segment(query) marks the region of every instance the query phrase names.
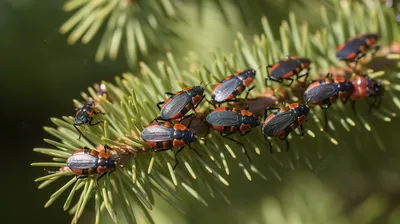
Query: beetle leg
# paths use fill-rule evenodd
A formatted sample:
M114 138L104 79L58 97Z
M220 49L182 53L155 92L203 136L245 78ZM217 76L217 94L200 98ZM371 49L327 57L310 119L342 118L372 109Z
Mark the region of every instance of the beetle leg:
M255 88L255 84L254 86L249 89L248 89L246 94L245 99L247 99L249 94L251 90Z
M270 149L270 153L273 153L272 143L269 141L267 136L265 135L264 134L264 139L268 142Z
M324 112L325 126L326 131L328 127L328 119L327 115L327 111L326 108Z
M105 121L99 121L93 124L93 122L92 124L93 118L91 118L89 122L90 127L91 126L94 126L100 123L103 123Z
M325 129L327 129L328 124L327 111L327 110L331 105L330 101L329 103L328 103L325 105L320 105L321 109L325 110L324 111Z
M175 169L179 163L179 160L177 159L177 155L183 150L184 146L182 146L182 147L178 149L178 151L174 153L175 163L174 167L173 168L174 171Z
M272 68L272 65L268 65L266 66L267 70L267 77L265 79L265 85L268 86L268 85L267 81L269 80L274 81L280 83L282 83L282 79L274 79L270 74L270 68Z
M353 68L350 64L350 62L348 61L346 61L347 66L351 68Z
M79 132L79 136L78 139L79 141L82 135L82 132L79 130L77 126L79 126L74 124L73 127L74 125L75 129Z
M189 128L193 120L196 116L195 112L194 114L189 115L183 118L185 119L190 117L190 120L187 126L187 128Z
M309 74L309 70L311 69L307 69L307 71L303 74L301 75L297 74L296 76L296 80L298 80L304 77L305 77L304 81L302 82L305 84L307 80Z
M373 98L372 103L370 100L369 105L368 115L369 114L371 114L373 108L377 108L375 105L377 101L378 101L376 96L373 96Z
M300 135L298 136L304 136L304 129L303 125L300 125Z
M117 169L115 167L109 171L108 174L109 175L110 175Z
M286 138L285 140L286 144L286 151L289 152L289 146L290 148L289 142Z
M160 116L155 118L149 123L153 123L154 121L158 122L159 121L166 121L168 120L164 119Z
M192 150L201 158L202 156L198 153L196 149L192 148L191 145L188 144L188 147Z
M169 92L165 92L165 94L171 96L176 95L173 93Z
M380 96L378 96L377 99L376 103L377 102L375 105L375 108L379 108L381 104L382 101Z
M104 177L108 172L105 172L103 173L96 178L96 186L94 190L95 193L99 187L99 183L100 179Z
M156 104L159 109L160 111L161 109L160 105L163 104L164 104L165 101L160 101L162 102L159 102Z
M100 114L104 115L106 114L100 111L96 111L94 110L93 112L95 115Z
M289 84L283 84L282 82L282 85L289 86L291 86L293 82L293 79L291 78L287 78L288 81L289 79Z
M370 51L374 50L373 51L375 52L371 53L373 57L380 48L380 45L375 45L374 47L370 48Z
M278 110L281 108L273 107L266 107L264 111L264 121L267 117L267 111L274 110Z
M210 104L214 106L214 108L217 108L215 102L211 100L208 100L206 97L206 101Z
M361 52L363 53L358 54L354 60L355 64L354 65L353 70L355 70L357 66L359 60L367 54L365 52Z
M234 142L242 146L243 151L247 158L250 164L251 162L251 160L247 152L247 149L246 149L244 144L228 136L231 134L234 134L232 133L229 134L221 133L221 136Z
M86 146L84 148L85 149L89 150L91 149Z
M268 75L265 79L266 81L266 86L267 84L267 80L270 80L281 84L283 81L283 79L279 78L280 79L276 79Z
M113 150L111 147L106 144L105 143L104 148L104 149L107 154L107 149L112 150Z
M357 115L355 104L355 100L354 102L353 100L351 106L352 104L352 108L354 115Z
M205 97L205 94L204 94L197 104L193 107L193 111L194 110L198 107Z

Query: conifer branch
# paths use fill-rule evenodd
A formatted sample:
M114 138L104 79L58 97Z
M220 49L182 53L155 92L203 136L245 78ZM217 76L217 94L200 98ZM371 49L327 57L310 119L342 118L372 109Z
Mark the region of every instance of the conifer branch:
M323 21L327 26L315 33L309 31L307 24L298 25L295 15L291 13L288 21L283 22L280 29L280 38L273 37L267 17L262 18L264 33L255 37L252 43L246 42L239 32L234 54L223 54L219 52L213 52L214 62L210 65L204 65L196 61L191 61L190 70L183 70L176 65L175 58L169 52L165 61L159 61L156 68L150 68L146 63L140 62L141 76L127 73L115 78L115 84L102 81L108 95L98 94L99 86L95 88L89 87L87 93L82 93L82 98L86 101L95 101L97 108L106 113L102 118L106 121L100 126L88 126L81 141L77 140L79 133L74 129L72 116L51 119L57 128L45 127L45 130L58 140L45 139L53 148L37 148L33 150L54 157L51 163L32 163L33 166L49 166L59 170L55 173L38 178L34 181L41 182L39 189L51 184L58 179L68 179L63 176L74 176L74 173L65 167L65 160L76 150L86 146L92 149L107 144L112 146L114 155L122 158L117 171L100 182L100 187L94 195L96 222L103 212L107 212L114 222L123 217L130 223L135 223L137 213L144 214L148 222L152 222L149 211L154 205L154 193L158 195L180 210L178 201L180 197L176 192L180 189L207 206L209 197L225 199L229 176L233 167L241 169L249 181L255 177L282 180L281 173L295 168L294 164L303 163L311 169L313 163L310 157L326 153L325 149L310 147L327 142L349 149L344 140L349 132L356 133L374 132L373 136L382 149L378 134L370 121L378 119L389 122L400 108L400 101L398 97L398 77L394 72L383 67L370 75L386 83L388 95L384 97L384 108L368 117L363 113L354 119L347 115L352 113L349 108L339 102L330 109L332 116L330 126L333 132L323 130L320 119L321 109L313 108L310 121L306 125L306 137L289 137L292 145L291 153L276 153L271 155L260 131L254 130L251 135L238 139L246 145L254 162L250 165L242 151L233 143L227 142L214 132L207 136L207 145L201 140L192 145L203 157L199 157L190 150L184 150L180 155L181 165L173 172L172 165L174 159L172 151L153 153L150 148L139 136L144 127L160 113L155 104L165 98L164 92L176 92L187 86L197 85L201 82L206 83L215 83L236 70L250 68L258 69L255 82L256 88L250 95L248 102L251 108L256 114L260 114L260 109L281 102L297 102L301 100L296 92L303 91L298 86L293 89L282 88L274 84L272 91L264 86L264 79L267 74L265 66L279 60L286 55L300 55L312 59L313 72L310 77L318 79L320 73L325 74L330 71L340 74L346 72L346 66L333 58L338 45L353 34L365 32L376 32L384 34L380 41L384 46L378 54L383 61L398 61L399 52L392 49L399 38L400 27L392 25L394 13L375 2L372 8L366 7L360 3L354 2L340 8L335 19L330 19L322 8ZM73 223L77 222L87 204L91 202L91 191L95 186L95 178L79 179L69 177L69 181L52 195L45 206L49 206L64 193L69 195L64 205L64 210L69 210L74 215ZM202 133L208 128L199 116L197 130ZM212 106L205 103L199 109L199 114L207 113ZM272 139L273 146L279 152L284 151L280 142ZM370 64L371 57L360 62L364 68ZM362 18L364 22L348 19L350 11L353 18ZM268 170L262 170L257 166L261 164L268 164ZM213 85L208 85L206 91L208 99ZM75 106L80 107L83 103L74 99ZM117 208L122 208L122 213L116 213ZM387 49L392 52L388 54L383 53Z

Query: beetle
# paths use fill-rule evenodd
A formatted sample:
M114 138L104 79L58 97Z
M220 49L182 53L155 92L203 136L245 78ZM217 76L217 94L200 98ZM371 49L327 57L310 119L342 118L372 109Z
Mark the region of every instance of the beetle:
M200 157L201 157L199 153L193 148L192 148L190 144L196 141L198 137L197 137L196 133L190 130L182 124L178 123L174 124L170 122L166 121L161 122L154 122L150 124L144 128L141 134L142 139L152 148L154 152L165 151L177 147L179 147L178 151L174 153L175 159L175 164L173 168L174 170L179 163L179 160L177 160L177 156L183 149L186 145L196 153Z
M280 83L287 86L291 86L294 80L292 77L296 75L296 81L303 77L305 77L304 83L308 76L310 69L311 59L294 56L285 56L287 57L278 62L272 65L267 65L268 76L265 78L266 82L269 80ZM283 84L283 80L288 80L291 82L287 84ZM302 74L299 73L304 70L307 71Z
M116 162L110 155L107 149L112 150L108 145L104 145L104 150L100 152L96 150L90 149L87 147L83 147L85 148L75 151L67 160L67 166L75 173L77 178L86 178L92 175L98 174L96 180L97 186L96 191L99 185L99 181L106 173L110 174L115 171L116 167Z
M339 98L341 99L343 103L346 103L350 96L354 88L352 81L348 81L343 77L337 77L339 76L333 77L333 73L328 73L324 79L320 80L313 80L307 88L304 93L304 100L308 103L315 105L319 105L324 110L325 120L325 128L326 130L328 121L327 116L327 110L331 105L333 103Z
M233 75L225 77L225 79L216 84L213 89L211 94L211 98L214 103L219 103L230 101L235 101L234 99L244 91L246 87L250 86L254 79L256 74L256 70L252 69L242 70L237 72ZM252 87L248 89L245 98L246 100L250 92L255 86L252 86Z
M309 107L305 104L294 103L281 108L273 107L269 107L265 108L264 116L265 120L262 126L262 131L264 135L265 140L269 143L270 149L271 154L272 152L272 145L267 137L279 137L282 141L286 141L286 150L289 151L289 143L287 139L287 136L298 127L300 127L300 136L303 136L304 134L303 122L307 120L307 116L309 112ZM267 118L267 112L274 110L278 111L271 113Z
M350 99L352 103L352 108L354 113L356 114L355 106L355 102L360 99L365 98L365 97L372 98L373 100L369 102L370 106L369 109L369 113L371 112L373 108L379 108L381 101L381 96L383 96L384 92L384 87L381 82L378 81L370 78L368 75L356 75L352 81L354 88L351 94Z
M73 125L75 128L80 134L78 139L80 139L82 135L82 133L78 128L77 126L90 124L88 125L92 126L105 122L103 121L97 121L96 123L92 123L93 119L92 115L101 114L106 114L99 111L96 111L95 104L94 102L90 102L86 104L85 104L79 109L77 111L75 117L74 123Z
M338 60L342 60L346 62L350 67L349 62L355 62L355 66L356 66L359 59L365 56L368 51L372 50L376 51L374 53L378 50L380 46L379 45L375 45L379 38L378 34L371 33L369 34L362 34L355 36L357 37L350 38L345 42L339 45L337 49L336 56Z
M237 143L237 144L241 145L249 161L251 161L247 153L247 151L243 143L229 137L229 135L239 132L241 136L248 134L251 130L251 129L260 125L260 120L256 117L249 111L247 109L243 110L239 110L233 107L219 107L214 110L206 117L206 121L212 126L212 128L220 132L221 136L230 140Z
M204 98L205 97L204 92L204 88L200 86L193 86L191 87L187 87L182 90L178 92L174 93L167 92L166 94L171 96L167 100L157 103L157 106L160 110L161 115L153 120L157 120L155 121L162 120L167 121L181 118L182 120L193 115L185 116L191 109L195 110ZM164 105L160 108L161 103Z

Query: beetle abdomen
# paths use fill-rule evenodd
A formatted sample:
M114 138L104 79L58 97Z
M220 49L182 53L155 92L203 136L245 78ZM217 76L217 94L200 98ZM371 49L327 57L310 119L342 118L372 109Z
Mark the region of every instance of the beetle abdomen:
M72 156L68 158L67 162L67 166L71 169L80 169L80 170L84 169L95 168L97 167L98 158L99 157L88 154L81 152L79 153L73 154Z

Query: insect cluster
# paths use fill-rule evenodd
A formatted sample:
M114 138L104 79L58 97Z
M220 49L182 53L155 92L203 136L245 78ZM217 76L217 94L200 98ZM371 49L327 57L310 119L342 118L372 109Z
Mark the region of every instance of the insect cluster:
M366 98L370 99L370 110L379 107L384 90L380 82L372 79L365 74L355 74L351 77L341 77L328 73L324 79L306 82L312 60L301 57L289 56L272 65L267 65L268 75L265 79L267 87L269 81L277 82L289 88L295 80L306 87L301 103L293 103L279 107L266 107L264 111L264 117L257 116L250 111L248 106L242 109L231 106L221 106L221 104L229 102L241 102L247 100L249 93L255 86L251 86L257 72L254 68L240 71L226 77L215 85L211 93L210 100L205 100L215 108L206 116L205 120L209 127L219 132L221 136L240 145L248 159L251 162L244 144L230 137L233 134L238 133L242 136L249 134L252 129L261 125L261 130L272 154L273 148L269 138L278 138L286 142L286 149L289 150L289 143L286 137L299 127L300 135L304 135L303 124L307 119L311 106L319 106L325 110L325 121L327 121L326 111L338 98L344 103L350 101L354 112L356 111L354 105L359 99ZM185 88L177 93L167 92L168 98L164 101L156 103L161 113L142 130L141 137L144 142L156 152L176 148L174 170L179 163L178 154L187 146L199 156L201 155L190 144L198 140L196 132L190 129L192 122L197 115L196 109L205 99L205 88L208 84L204 86L200 85ZM98 175L97 181L107 173L114 171L118 160L111 157L107 149L112 149L104 145L104 151L100 152L86 148L77 151L68 159L67 166L80 177L86 177L93 174ZM338 47L336 57L348 63L354 63L354 69L359 59L365 56L367 52L376 51L379 47L376 43L379 37L375 34L364 34L348 40ZM96 110L94 102L90 102L79 109L76 115L74 126L82 136L82 132L76 126L83 125L96 125L103 121L93 123L93 115L102 113ZM243 98L238 98L243 92L247 92ZM182 122L186 120L190 121L186 125Z

